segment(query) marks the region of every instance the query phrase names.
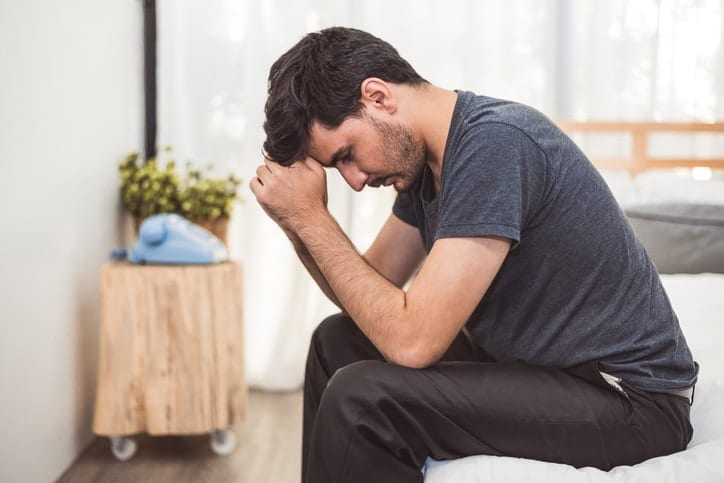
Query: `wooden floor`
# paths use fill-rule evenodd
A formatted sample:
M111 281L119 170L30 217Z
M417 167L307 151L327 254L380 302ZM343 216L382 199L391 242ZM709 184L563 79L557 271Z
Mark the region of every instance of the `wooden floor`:
M300 479L301 453L302 399L301 392L287 393L268 393L251 391L246 421L233 428L237 438L237 449L228 457L214 455L209 446L209 436L159 437L137 436L138 451L132 459L126 462L117 461L112 455L108 438L96 438L75 462L59 479L57 483L91 483L95 482L112 483L213 483L217 482L250 483L298 483Z

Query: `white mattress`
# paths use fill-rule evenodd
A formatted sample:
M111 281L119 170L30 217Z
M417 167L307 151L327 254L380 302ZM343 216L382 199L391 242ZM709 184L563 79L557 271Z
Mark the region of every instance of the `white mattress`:
M663 282L694 356L701 366L692 412L693 438L687 450L671 455L652 459L634 466L621 466L606 472L593 468L576 469L571 466L510 457L476 456L442 462L428 460L425 477L425 483L476 483L503 482L518 483L524 481L557 482L724 482L724 274L709 274L691 275L662 275Z

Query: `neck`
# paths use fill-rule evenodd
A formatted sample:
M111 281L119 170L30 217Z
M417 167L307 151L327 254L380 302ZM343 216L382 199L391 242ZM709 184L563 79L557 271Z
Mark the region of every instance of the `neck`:
M416 88L411 91L413 112L411 112L415 130L419 133L426 147L427 155L426 161L433 175L436 193L440 191L440 182L445 149L450 126L457 98L457 92L440 88L430 84L422 88Z

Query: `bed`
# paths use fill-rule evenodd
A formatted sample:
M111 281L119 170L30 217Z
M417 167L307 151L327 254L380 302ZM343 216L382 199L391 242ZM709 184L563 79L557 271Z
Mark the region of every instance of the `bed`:
M628 136L629 154L622 156L591 156L655 262L693 354L701 367L691 414L695 435L685 451L645 461L637 465L616 467L607 472L592 468L577 469L571 466L518 458L481 455L447 461L428 460L425 469L425 483L540 482L636 482L667 481L724 482L724 327L724 173L724 159L686 156L665 157L650 155L653 137L668 133L687 136L683 142L690 147L701 139L696 136L724 135L724 124L558 122L588 152L583 137L602 133ZM704 143L721 151L721 139L710 138Z

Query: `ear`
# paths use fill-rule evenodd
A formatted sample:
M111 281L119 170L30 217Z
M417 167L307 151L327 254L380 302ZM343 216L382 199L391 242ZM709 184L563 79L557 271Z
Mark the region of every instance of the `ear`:
M397 100L389 83L380 79L375 77L371 77L364 80L361 85L361 101L368 110L380 109L385 111L389 114L395 113L397 109Z

